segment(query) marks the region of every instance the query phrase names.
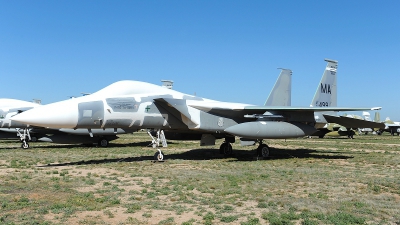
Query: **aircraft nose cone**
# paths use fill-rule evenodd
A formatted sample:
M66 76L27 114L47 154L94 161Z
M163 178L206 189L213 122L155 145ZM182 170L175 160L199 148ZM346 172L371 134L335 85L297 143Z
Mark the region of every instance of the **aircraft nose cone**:
M78 108L77 104L73 101L67 100L68 101L59 102L30 109L11 118L11 120L19 122L33 126L45 127L54 128L74 128L77 126L78 116Z

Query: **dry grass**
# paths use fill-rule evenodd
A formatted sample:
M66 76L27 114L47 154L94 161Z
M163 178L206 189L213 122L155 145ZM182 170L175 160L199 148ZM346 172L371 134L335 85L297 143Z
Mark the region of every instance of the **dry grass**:
M226 158L219 154L218 145L213 148L199 147L198 141L170 141L168 149L163 149L167 160L162 163L153 163L154 150L147 146L149 139L144 132L131 135L123 135L107 148L88 147L42 143L31 143L32 149L21 150L18 142L7 140L0 141L0 224L400 224L400 138L390 136L358 136L353 140L340 138L275 140L266 141L272 148L270 159L255 161L253 147L242 147L234 143L234 156Z

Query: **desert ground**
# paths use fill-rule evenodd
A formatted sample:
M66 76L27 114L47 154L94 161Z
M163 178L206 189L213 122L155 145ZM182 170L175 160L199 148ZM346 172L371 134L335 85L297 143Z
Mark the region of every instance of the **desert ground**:
M168 141L168 147L161 150L165 153L165 162L154 162L153 157L155 150L148 146L150 139L145 132L122 135L106 148L36 142L31 144L31 149L22 150L17 140L0 140L0 224L206 224L400 224L400 137L387 135L358 135L352 140L344 137L310 138L265 141L271 148L271 156L266 159L255 158L255 146L242 147L238 141L233 144L234 154L226 158L218 152L222 140L218 140L216 146L199 147L199 141Z

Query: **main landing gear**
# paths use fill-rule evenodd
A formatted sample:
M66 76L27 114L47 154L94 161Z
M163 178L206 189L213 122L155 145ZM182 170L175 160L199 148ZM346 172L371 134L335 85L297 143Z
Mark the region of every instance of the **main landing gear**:
M351 128L346 128L347 130L347 137L350 139L354 139L354 132L355 131L351 130Z
M261 139L259 142L259 145L257 149L256 148L257 153L257 157L260 157L265 158L269 157L270 153L270 150L267 144L263 144Z
M256 156L259 157L266 158L270 156L270 149L268 145L263 143L262 144L262 140L258 140L259 145L256 150ZM226 140L220 145L220 153L226 156L229 156L233 154L232 146L230 142Z
M233 154L232 145L228 142L223 142L220 146L220 153L226 155L224 156L229 156Z
M162 162L164 159L164 155L162 151L158 148L160 146L160 142L161 143L163 147L167 147L167 141L165 137L164 131L159 129L156 133L158 135L155 137L154 138L150 131L147 132L150 137L152 138L152 142L151 144L153 148L157 148L157 150L155 154L154 155L154 160L160 162Z
M107 147L109 144L109 142L106 138L102 137L104 138L100 138L98 142L98 146L103 147Z

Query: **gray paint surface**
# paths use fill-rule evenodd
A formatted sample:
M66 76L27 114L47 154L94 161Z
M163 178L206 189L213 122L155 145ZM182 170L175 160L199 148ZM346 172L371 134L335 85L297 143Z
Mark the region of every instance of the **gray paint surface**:
M104 105L102 101L95 101L91 102L87 102L79 103L78 106L78 121L77 128L100 128L104 119Z

